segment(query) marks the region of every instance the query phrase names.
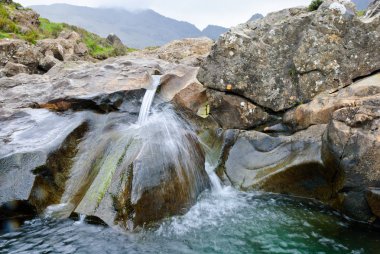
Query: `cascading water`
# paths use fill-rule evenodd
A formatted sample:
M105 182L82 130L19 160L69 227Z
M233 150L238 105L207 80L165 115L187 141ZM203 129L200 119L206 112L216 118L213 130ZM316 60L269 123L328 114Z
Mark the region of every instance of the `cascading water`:
M60 204L51 206L46 211L46 217L67 217L73 212L82 215L77 223L67 220L37 219L29 221L17 232L0 235L0 253L126 253L316 253L380 253L380 236L364 230L351 227L350 223L319 205L282 196L252 192L241 192L230 187L223 186L214 171L217 160L209 155L204 166L203 153L199 153L198 138L189 124L180 117L170 105L164 104L151 107L160 78L155 76L152 89L146 91L137 123L135 115L121 114L95 115L92 120L92 130L81 145ZM106 227L84 223L85 214L101 218L108 224L115 222L121 214L115 215L118 211L127 213L131 206L120 207L112 205L118 197L121 186L125 186L129 176L125 170L133 168L133 179L129 190L123 189L123 195L140 209L155 211L151 205L165 198L171 204L179 198L185 197L184 202L198 200L184 215L170 217L170 212L166 219L160 221L159 227L147 227L133 234L121 234L116 230ZM161 191L166 191L172 187L173 179L179 183L168 196L161 196ZM138 207L141 197L148 194L152 196ZM208 176L201 175L199 169L205 166ZM207 185L211 182L211 190L203 191L202 185ZM213 150L205 145L204 149L210 155ZM160 185L163 178L169 185Z
M143 100L140 110L138 121L138 125L140 125L144 123L147 120L152 103L155 96L156 90L160 83L160 80L161 76L159 75L154 75L153 77L152 75L153 81L150 89L147 89L145 94Z

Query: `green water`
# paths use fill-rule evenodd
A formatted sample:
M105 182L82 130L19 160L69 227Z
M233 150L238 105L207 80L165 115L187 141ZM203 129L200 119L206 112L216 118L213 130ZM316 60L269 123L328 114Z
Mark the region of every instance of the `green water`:
M284 196L255 193L243 193L227 188L217 192L205 192L194 207L187 214L165 220L154 228L144 229L139 232L126 234L104 226L90 225L86 223L77 225L71 220L58 221L37 219L26 223L20 230L0 236L0 253L380 253L380 234L369 230L364 227L355 225L324 207L311 202L297 200Z

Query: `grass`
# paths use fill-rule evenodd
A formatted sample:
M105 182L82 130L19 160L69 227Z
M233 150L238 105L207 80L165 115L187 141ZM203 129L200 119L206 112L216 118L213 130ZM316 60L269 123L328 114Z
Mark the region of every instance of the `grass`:
M364 10L359 10L361 11L357 11L357 13L356 13L358 17L361 17L365 15L366 13L366 11Z
M310 11L314 11L318 10L318 9L323 2L323 0L313 0L310 4L308 8L309 11L312 12Z
M23 7L16 3L6 4L0 0L0 39L7 38L16 38L25 40L33 44L35 44L37 40L49 38L57 38L62 31L75 31L80 35L82 40L86 45L89 50L89 54L96 59L104 59L117 56L124 55L131 52L136 51L136 49L111 45L106 39L89 32L84 29L63 23L54 23L45 18L39 18L39 27L35 29L30 29L25 33L21 33L20 27L10 19L10 13Z

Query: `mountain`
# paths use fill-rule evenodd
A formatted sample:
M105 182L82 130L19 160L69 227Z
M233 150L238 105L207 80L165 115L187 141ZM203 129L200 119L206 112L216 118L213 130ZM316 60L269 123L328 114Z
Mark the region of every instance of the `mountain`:
M367 9L369 5L373 0L353 0L351 1L355 3L358 10L363 10Z
M249 20L250 21L255 21L264 17L262 14L257 13L253 15Z
M215 40L222 34L228 31L228 28L223 27L214 25L210 25L203 29L202 32L203 35L212 39Z
M180 21L163 16L152 10L129 11L124 9L100 8L94 8L70 5L66 4L54 4L52 5L35 5L30 7L36 11L42 16L47 18L55 22L63 22L82 27L92 32L100 35L104 37L111 33L117 34L126 46L137 48L143 48L149 46L159 46L176 39L189 38L193 38L205 36L215 39L222 33L228 29L216 26L210 26L202 32L191 23Z

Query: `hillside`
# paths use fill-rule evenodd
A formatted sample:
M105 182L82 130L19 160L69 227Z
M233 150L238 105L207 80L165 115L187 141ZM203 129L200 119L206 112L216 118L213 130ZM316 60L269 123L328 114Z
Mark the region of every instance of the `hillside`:
M9 1L0 1L0 39L5 38L21 39L33 44L40 40L49 38L56 39L62 31L73 31L79 34L83 42L87 47L91 56L98 59L104 59L112 56L125 55L129 50L123 45L114 45L106 39L79 27L78 27L64 23L54 23L45 18L41 18L38 14L31 9L27 8L23 8L20 4Z
M202 37L207 36L214 39L227 30L226 28L218 27L216 32L214 25L211 31L207 30L202 32L195 26L187 22L180 21L163 16L152 10L129 11L124 9L98 8L93 8L69 5L67 4L54 4L52 5L35 5L31 7L41 15L50 19L56 22L69 22L72 24L77 25L102 36L106 36L110 33L114 33L118 35L125 44L131 47L138 48L144 48L150 46L160 46L177 39Z

